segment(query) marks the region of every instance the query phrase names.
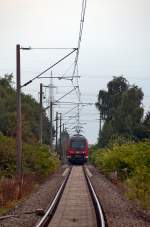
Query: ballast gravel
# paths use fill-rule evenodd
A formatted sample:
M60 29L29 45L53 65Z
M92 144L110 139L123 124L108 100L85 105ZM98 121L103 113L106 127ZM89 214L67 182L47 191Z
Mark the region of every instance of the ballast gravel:
M2 220L0 220L0 227L31 227L35 226L35 225L41 217L37 216L37 214L33 213L29 214L25 214L23 213L29 212L33 212L37 209L41 208L45 210L50 202L53 198L64 178L62 175L66 168L64 165L63 167L58 170L55 174L51 175L47 181L41 185L40 185L38 189L29 195L25 200L21 202L13 209L9 211L8 215L18 215L15 217L10 217L6 219Z
M88 168L92 174L92 177L90 178L92 182L92 184L101 202L107 221L108 227L150 227L150 216L149 214L145 215L143 210L143 212L138 208L137 207L134 203L129 201L125 196L120 188L119 188L108 179L94 167L88 164Z
M96 168L91 165L87 165L87 167L93 175L90 178L98 196L101 202L107 221L108 227L150 227L150 215L144 215L144 213L140 213L135 205L127 199L121 190L102 174ZM16 208L12 209L7 215L11 215L15 214L19 217L11 217L4 220L0 220L0 227L32 227L42 218L38 216L34 213L30 214L23 214L26 212L33 212L37 209L41 208L45 210L50 202L53 198L60 185L64 178L62 174L68 166L63 166L44 183L40 185L38 189L31 194L23 201L18 204Z

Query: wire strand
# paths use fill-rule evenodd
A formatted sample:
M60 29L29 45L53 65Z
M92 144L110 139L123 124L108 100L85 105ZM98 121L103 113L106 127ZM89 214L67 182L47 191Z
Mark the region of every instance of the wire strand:
M78 48L76 53L75 62L74 68L73 71L73 76L74 76L76 71L79 55L80 49L82 37L83 29L85 14L87 2L87 0L83 0L82 3L81 17L80 24L79 34L78 43Z

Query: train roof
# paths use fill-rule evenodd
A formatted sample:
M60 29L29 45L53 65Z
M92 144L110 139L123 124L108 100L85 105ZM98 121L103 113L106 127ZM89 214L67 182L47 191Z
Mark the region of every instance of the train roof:
M85 139L86 141L86 137L80 134L77 134L73 135L69 138L72 139Z

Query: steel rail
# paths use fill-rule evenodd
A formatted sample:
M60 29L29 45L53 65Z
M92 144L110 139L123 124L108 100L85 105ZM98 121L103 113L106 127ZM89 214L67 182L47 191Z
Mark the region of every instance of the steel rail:
M97 226L100 227L105 227L107 226L106 223L102 208L102 207L95 191L93 187L90 179L85 169L85 167L83 167L84 173L86 178L90 193L91 193L91 195L95 209L96 213L97 221Z
M46 212L42 219L40 220L38 224L35 225L35 227L46 227L50 221L54 213L57 208L59 202L63 193L64 189L70 175L72 168L71 168L68 174L61 185L54 198L52 202Z

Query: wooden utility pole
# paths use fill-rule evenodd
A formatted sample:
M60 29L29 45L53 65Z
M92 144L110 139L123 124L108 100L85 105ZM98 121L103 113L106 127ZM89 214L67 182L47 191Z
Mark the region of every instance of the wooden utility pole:
M43 142L43 86L41 82L40 85L40 122L39 137L39 141L41 145Z
M17 86L16 93L16 117L17 121L16 134L16 172L17 176L21 179L22 175L22 130L21 113L21 82L20 74L21 76L20 69L20 44L16 45L16 82Z

